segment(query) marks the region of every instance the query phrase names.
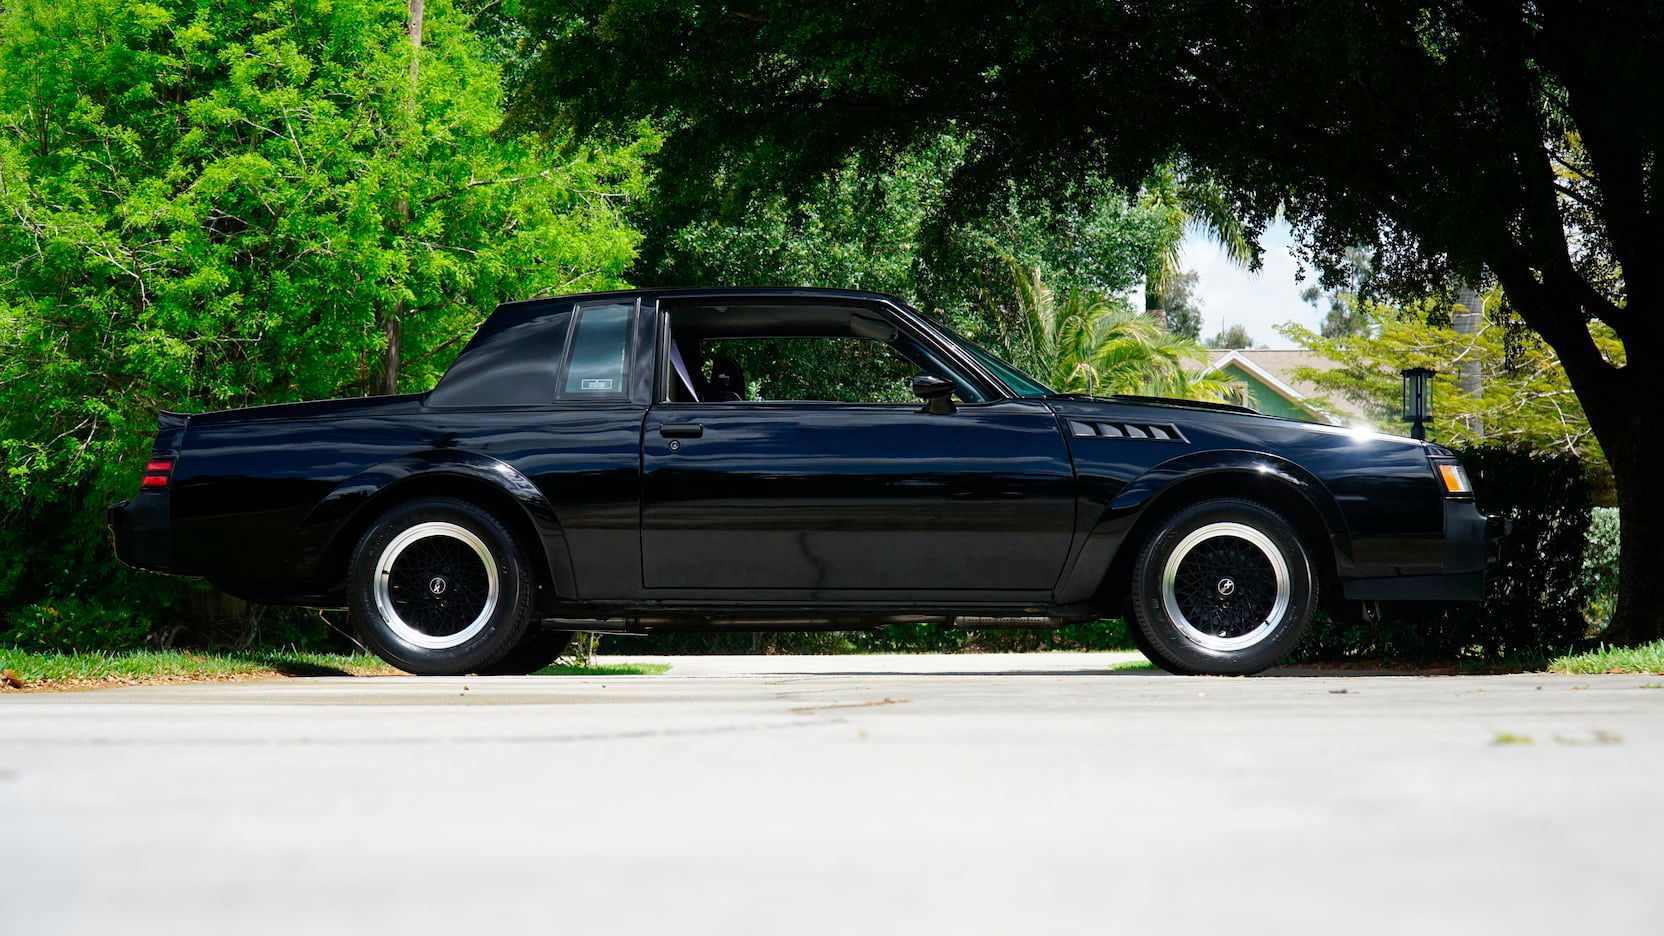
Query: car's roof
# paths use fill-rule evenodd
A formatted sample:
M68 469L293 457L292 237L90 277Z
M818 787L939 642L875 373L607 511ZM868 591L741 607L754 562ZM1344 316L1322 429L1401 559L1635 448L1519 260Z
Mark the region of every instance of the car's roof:
M499 310L537 305L627 297L657 300L674 299L767 299L800 298L808 300L837 300L863 302L900 302L895 297L885 294L865 291L809 287L775 286L750 286L746 287L655 288L618 290L566 295L506 302L500 305Z

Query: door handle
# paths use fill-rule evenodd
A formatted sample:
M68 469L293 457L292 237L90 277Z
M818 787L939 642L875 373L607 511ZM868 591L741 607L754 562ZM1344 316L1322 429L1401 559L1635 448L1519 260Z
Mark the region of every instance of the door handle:
M661 425L659 429L661 436L668 438L698 438L703 436L703 426L698 423L679 423Z

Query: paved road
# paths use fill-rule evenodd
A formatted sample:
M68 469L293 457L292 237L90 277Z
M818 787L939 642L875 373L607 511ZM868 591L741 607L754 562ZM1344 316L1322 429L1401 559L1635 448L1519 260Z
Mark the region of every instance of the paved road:
M1656 932L1664 912L1664 678L1551 676L1198 679L1106 670L1115 654L1034 656L678 659L666 677L470 679L305 679L0 697L0 934L98 932L332 933L427 932L789 933L1146 932L1594 933Z

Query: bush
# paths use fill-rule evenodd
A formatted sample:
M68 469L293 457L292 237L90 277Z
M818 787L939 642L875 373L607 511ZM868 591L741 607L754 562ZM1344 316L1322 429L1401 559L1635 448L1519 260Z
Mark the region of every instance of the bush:
M766 632L670 633L641 637L608 637L604 652L608 654L739 653L790 654L1012 652L1063 650L1132 650L1124 624L1116 619L1067 625L1056 629L1016 629L968 630L927 623L894 624L872 631L832 632Z
M67 598L61 600L37 603L13 609L6 617L0 642L25 650L124 650L140 647L150 629L150 620L127 609L111 608L95 602Z
M1585 616L1596 633L1609 623L1616 606L1619 576L1618 564L1620 536L1619 511L1614 507L1595 507L1592 512L1583 564L1583 575L1590 599Z
M1300 650L1303 659L1375 658L1402 659L1448 659L1540 661L1567 651L1585 641L1589 625L1585 614L1596 592L1584 558L1590 551L1591 489L1582 462L1570 456L1548 456L1498 448L1475 448L1459 453L1471 477L1480 509L1514 521L1503 563L1488 582L1483 603L1440 609L1419 609L1412 604L1389 606L1384 623L1372 625L1322 618Z

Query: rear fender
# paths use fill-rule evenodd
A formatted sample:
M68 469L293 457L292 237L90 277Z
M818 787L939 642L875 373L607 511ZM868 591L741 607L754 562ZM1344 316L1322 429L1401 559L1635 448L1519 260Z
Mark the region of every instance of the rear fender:
M547 578L557 595L574 595L574 578L566 542L554 508L540 490L526 476L506 462L477 453L458 450L443 450L409 454L380 464L340 483L312 509L296 534L302 561L326 579L344 579L348 554L361 534L387 507L410 496L426 495L466 497L482 485L491 489L498 504L484 504L502 511L509 502L520 514L502 517L510 526L535 539L528 545L539 550L547 568Z

